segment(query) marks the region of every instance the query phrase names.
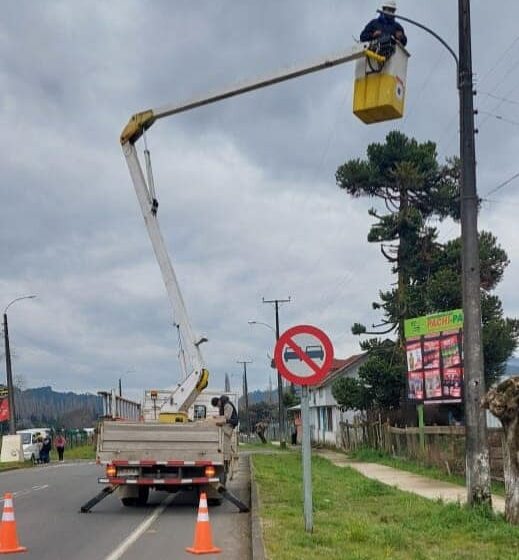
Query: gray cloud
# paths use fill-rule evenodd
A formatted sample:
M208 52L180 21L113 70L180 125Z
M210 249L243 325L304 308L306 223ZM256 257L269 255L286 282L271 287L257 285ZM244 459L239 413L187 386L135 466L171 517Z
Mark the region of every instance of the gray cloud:
M1 187L0 304L26 293L38 293L38 300L19 302L8 311L17 372L23 374L29 387L47 383L58 389L97 390L113 386L121 375L125 386L136 397L144 387L174 385L178 375L176 336L165 292L142 221L118 141L119 132L133 112L193 97L347 49L366 21L375 15L376 4L350 0L180 1L9 1L4 2L0 34L0 97L3 134L0 140ZM358 340L349 333L353 321L377 322L369 304L393 281L376 247L367 245L369 201L348 199L335 185L335 168L347 159L364 156L368 143L381 141L395 127L420 140L437 140L440 159L458 151L458 105L453 62L439 44L419 30L407 27L410 53L406 116L402 121L367 127L351 114L353 66L348 65L158 122L148 134L160 202L159 216L195 330L206 333L211 340L204 348L214 387L222 387L225 372L240 373L236 359L251 359L249 386L266 388L270 372L267 355L272 353L273 334L268 328L247 325L249 318L274 324L274 310L260 298L293 297L281 310L282 329L297 323L315 323L329 333L340 357L358 351ZM514 44L519 7L507 0L498 12L487 3L473 3L473 58L479 91L478 182L482 196L516 172L517 126L496 116L519 122L518 106L495 98L515 99L519 58ZM495 233L513 260L499 291L508 315L518 315L515 215L519 202L514 182L484 203L479 224ZM400 12L430 25L457 50L457 9L451 1L400 0ZM444 224L443 235L457 235L457 226Z

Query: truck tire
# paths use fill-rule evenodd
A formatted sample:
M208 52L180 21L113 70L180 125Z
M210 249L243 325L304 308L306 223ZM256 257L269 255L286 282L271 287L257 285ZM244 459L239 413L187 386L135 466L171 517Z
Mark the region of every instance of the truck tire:
M223 502L223 498L208 498L208 505L211 506L221 506Z
M137 498L135 498L136 502L136 505L141 506L145 506L147 503L149 495L149 487L143 486L145 487L139 487L139 493Z
M124 507L133 507L137 505L137 502L138 498L130 497L123 497L122 499L121 497L121 501Z

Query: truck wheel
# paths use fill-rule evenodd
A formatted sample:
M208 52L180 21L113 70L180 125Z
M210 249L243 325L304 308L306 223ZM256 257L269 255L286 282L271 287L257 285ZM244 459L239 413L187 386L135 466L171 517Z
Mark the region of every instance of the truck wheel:
M149 494L149 488L147 487L140 487L138 496L139 497L135 498L137 506L145 506L148 500Z
M137 505L137 502L138 498L130 497L123 497L125 498L121 498L121 503L122 501L123 506L128 507L132 507Z

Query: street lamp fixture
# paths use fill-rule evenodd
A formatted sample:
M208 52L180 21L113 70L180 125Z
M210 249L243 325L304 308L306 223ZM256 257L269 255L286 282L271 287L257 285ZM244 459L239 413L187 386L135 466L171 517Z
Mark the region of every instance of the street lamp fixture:
M7 311L11 305L18 301L25 299L32 299L36 297L36 295L26 295L14 299L5 307L3 315L4 339L5 347L6 369L7 386L8 390L9 414L9 434L13 436L16 432L15 409L14 388L13 383L11 358L9 340L8 328Z
M267 323L259 321L253 320L249 320L248 323L250 325L254 325L259 324L257 325L262 325L268 328L274 332L275 332L275 330L272 326Z

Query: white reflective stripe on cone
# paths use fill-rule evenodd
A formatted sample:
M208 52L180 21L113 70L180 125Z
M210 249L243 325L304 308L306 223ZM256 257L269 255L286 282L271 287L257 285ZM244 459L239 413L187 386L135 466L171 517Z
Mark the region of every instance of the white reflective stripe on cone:
M15 521L15 519L14 512L5 512L5 510L2 516L2 521Z
M8 498L4 499L4 508L13 508L13 500L11 498Z
M197 519L198 522L207 522L209 521L209 517L208 513L199 513Z
M199 507L203 507L206 508L208 507L207 500L208 499L200 499L200 502Z

